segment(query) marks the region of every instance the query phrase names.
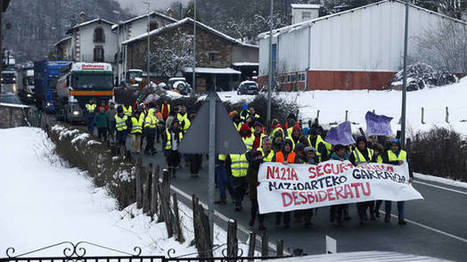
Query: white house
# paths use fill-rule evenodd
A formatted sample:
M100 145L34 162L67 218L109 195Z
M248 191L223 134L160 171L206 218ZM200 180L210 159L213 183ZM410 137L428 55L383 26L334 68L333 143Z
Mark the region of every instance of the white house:
M314 19L319 17L320 4L291 4L292 14L292 24L295 24Z
M118 47L117 36L111 30L114 24L101 18L79 23L68 30L66 34L71 36L71 60L79 62L99 62L114 63Z
M282 88L291 89L293 85L311 90L356 89L383 89L389 87L394 74L402 68L403 61L405 6L404 1L394 0L385 0L380 2L281 28L274 31L273 38L273 69L282 83ZM451 22L466 29L466 23L414 5L409 6L409 55L417 51L414 38L423 34L429 29L435 30L447 22ZM260 50L259 57L259 80L262 84L267 81L269 54L269 33L265 32L258 36Z
M56 43L54 45L54 51L57 56L61 59L68 60L72 60L72 48L71 44L72 42L72 38L71 36L67 36Z
M126 59L126 46L121 44L126 41L133 38L147 33L148 21L148 14L144 14L122 22L112 27L112 31L117 35L119 48L118 53L118 69L119 80L124 79L126 71L132 68L127 68ZM171 23L177 22L177 20L171 17L155 11L149 14L150 31L163 27Z

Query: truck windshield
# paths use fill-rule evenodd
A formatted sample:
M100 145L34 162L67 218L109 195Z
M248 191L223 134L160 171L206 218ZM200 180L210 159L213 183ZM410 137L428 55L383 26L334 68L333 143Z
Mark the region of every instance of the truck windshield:
M130 79L141 78L142 78L143 72L132 72L128 73L130 74Z
M27 77L26 80L27 85L32 85L33 87L34 83L34 77Z
M73 87L79 89L112 89L113 87L113 78L111 74L74 74L73 77Z
M12 84L16 83L16 78L14 73L2 73L1 76L1 82L7 84Z

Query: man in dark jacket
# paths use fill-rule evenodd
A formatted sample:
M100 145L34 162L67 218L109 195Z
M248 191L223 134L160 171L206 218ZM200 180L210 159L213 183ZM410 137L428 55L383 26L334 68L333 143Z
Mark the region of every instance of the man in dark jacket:
M312 127L309 131L309 138L310 146L314 147L318 152L319 157L321 162L328 160L328 155L326 146L323 139L321 137L317 128Z
M107 142L107 139L108 129L110 125L110 121L108 116L106 112L105 111L104 107L100 107L98 112L94 117L94 126L96 126L98 130L98 136L101 141L106 142Z

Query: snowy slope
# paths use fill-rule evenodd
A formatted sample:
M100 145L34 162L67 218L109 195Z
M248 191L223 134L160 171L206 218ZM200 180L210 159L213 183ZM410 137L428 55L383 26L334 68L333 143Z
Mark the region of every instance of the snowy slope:
M122 211L118 211L115 201L101 188L95 188L92 183L84 173L79 170L65 167L58 157L52 153L53 145L46 137L45 133L39 129L29 128L0 129L0 155L1 163L0 204L2 214L0 218L0 252L11 246L16 248L17 254L63 241L69 241L76 242L84 240L118 249L132 253L134 246L140 246L143 250L143 254L165 255L169 248L176 248L179 254L195 252L194 247L188 247L188 241L183 245L178 244L174 239L167 239L164 223L157 224L150 221L150 217L141 214L133 205ZM42 255L61 255L64 247L40 253ZM99 249L98 254L108 254ZM95 254L90 248L88 254Z
M273 96L299 104L300 118L306 121L315 118L319 109L319 118L321 123L325 125L335 122L339 123L345 120L345 111L348 110L348 120L357 123L352 125L354 133L361 127L366 128L364 117L367 111L373 111L377 114L383 114L394 118L392 124L394 133L400 128L399 121L401 109L401 101L402 93L398 91L379 91L354 90L350 91L318 91L296 92L282 92ZM408 93L407 98L407 126L409 132L428 130L434 126L449 127L467 136L467 122L459 122L467 119L467 76L458 83L447 86L422 90ZM239 95L234 92L218 92L222 100L234 103L253 100L255 96ZM421 123L421 107L424 107L425 115L424 124ZM445 123L446 107L449 107L449 123Z

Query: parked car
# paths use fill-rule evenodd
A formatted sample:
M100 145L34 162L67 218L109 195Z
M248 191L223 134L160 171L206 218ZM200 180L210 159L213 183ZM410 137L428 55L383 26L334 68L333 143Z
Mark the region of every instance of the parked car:
M190 85L186 80L186 78L182 77L172 77L174 78L170 78L167 85L164 89L177 91L178 92L183 95L187 95L191 93L192 91L192 89Z
M252 81L245 81L241 82L238 88L237 93L239 95L257 95L259 92L258 84L256 82Z

